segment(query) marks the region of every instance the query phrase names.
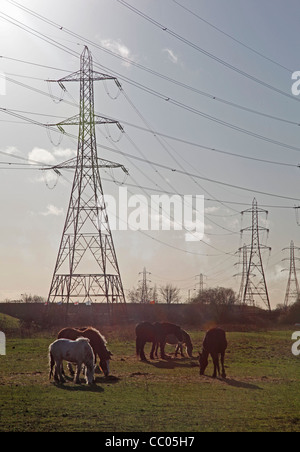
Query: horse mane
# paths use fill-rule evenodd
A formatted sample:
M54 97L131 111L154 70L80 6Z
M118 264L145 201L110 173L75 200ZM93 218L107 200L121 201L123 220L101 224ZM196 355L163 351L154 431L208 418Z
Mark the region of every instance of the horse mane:
M87 327L83 329L78 330L83 333L89 332L92 332L99 337L99 338L103 343L106 347L107 343L107 341L105 337L100 333L100 331L93 327Z
M90 339L85 337L79 336L81 337L79 337L74 341L79 342L85 342L90 343Z
M191 343L191 339L190 336L186 331L182 329L182 331L181 329L184 341L185 342Z

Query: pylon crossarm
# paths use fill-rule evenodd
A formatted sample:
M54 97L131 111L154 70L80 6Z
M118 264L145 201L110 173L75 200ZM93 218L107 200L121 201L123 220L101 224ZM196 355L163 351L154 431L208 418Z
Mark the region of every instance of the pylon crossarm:
M62 87L64 82L79 82L83 80L81 76L81 71L77 71L64 77L58 80L47 80L47 82L60 84ZM94 71L92 71L92 74L91 79L94 81L112 80L117 81L116 77L111 76L106 74ZM121 86L120 83L118 81L118 86L122 87Z
M77 165L77 157L68 160L60 164L49 167L41 168L41 170L45 171L52 170L56 172L60 169L76 169ZM126 175L129 175L129 171L127 169L124 165L107 160L99 158L97 158L98 164L98 168L113 168L111 169L121 168ZM91 169L95 166L91 163L87 164L84 164L82 167L86 169Z

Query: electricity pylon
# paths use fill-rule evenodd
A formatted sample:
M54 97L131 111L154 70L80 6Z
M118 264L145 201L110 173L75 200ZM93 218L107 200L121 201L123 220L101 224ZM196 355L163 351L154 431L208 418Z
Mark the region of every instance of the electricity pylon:
M147 304L150 302L149 295L148 282L152 282L146 278L148 273L150 275L151 273L146 271L146 269L144 266L143 272L138 273L143 275L143 279L138 282L142 282L141 301L142 304Z
M115 78L105 74L94 72L91 52L86 46L81 56L81 65L80 70L57 81L63 89L65 82L80 82L80 114L55 125L64 133L63 126L68 125L79 125L79 131L77 157L52 168L57 171L62 168L75 169L74 177L70 200L57 259L47 302L57 302L66 303L78 301L88 303L96 301L111 303L122 303L125 307L125 296L107 213L99 168L121 168L126 172L122 165L98 158L95 128L96 124L114 123L122 130L119 123L104 117L97 116L94 112L94 81L113 80L118 84Z
M292 299L295 303L300 296L299 287L297 276L297 270L295 263L296 259L298 262L300 259L295 257L295 250L300 250L300 248L295 246L292 240L289 248L284 248L283 250L290 250L290 257L282 260L284 261L289 260L290 264L289 269L284 269L281 271L289 271L289 276L286 291L284 302L284 307L288 307Z
M250 250L246 281L243 296L243 303L249 305L254 305L256 300L262 301L270 312L271 309L268 291L266 281L261 254L261 250L267 249L271 252L271 248L261 244L260 241L260 232L264 231L269 232L268 229L259 225L259 213L269 214L266 210L258 208L257 201L254 197L252 208L241 212L242 214L249 213L252 215L252 226L242 229L241 232L250 231L252 236L251 245L246 247Z
M235 274L234 277L241 276L240 288L239 290L238 299L238 303L241 304L243 303L244 294L247 277L248 268L247 251L247 246L245 243L244 246L240 248L239 248L238 252L241 256L242 253L242 262L243 263L239 262L235 265L242 265L242 272L240 273ZM251 289L249 289L249 297L248 304L253 305L254 305L254 301L252 296L251 295Z
M204 282L204 278L206 278L206 274L205 276L203 273L199 273L201 274L195 276L195 278L199 278L199 282L198 280L197 285L199 284L199 295L203 294L204 290L204 284L207 284L205 283Z

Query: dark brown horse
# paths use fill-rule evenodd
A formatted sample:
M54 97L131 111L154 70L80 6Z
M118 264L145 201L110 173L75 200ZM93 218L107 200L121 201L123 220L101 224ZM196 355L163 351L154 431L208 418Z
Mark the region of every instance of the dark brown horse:
M87 328L65 328L61 330L58 334L58 339L63 338L72 340L76 340L78 337L84 337L89 339L92 348L95 356L95 361L97 361L97 355L100 361L100 366L105 376L109 376L109 360L111 359L112 353L106 348L107 342L103 335L99 331L91 327Z
M181 329L183 340L179 341L177 337L173 334L168 334L165 340L165 343L169 345L174 345L176 346L175 351L175 357L178 357L177 356L180 351L181 356L184 357L183 348L184 344L185 345L188 356L192 358L193 347L190 336L185 330ZM158 348L159 344L157 343L155 350L155 356L157 357Z
M213 328L206 333L203 343L203 348L202 353L199 353L200 375L204 375L205 370L208 364L208 359L209 353L213 359L214 369L213 378L217 377L217 370L220 376L219 355L221 355L222 373L222 378L226 378L226 375L224 365L225 352L227 348L227 344L226 335L225 331L220 328Z
M166 342L166 338L168 334L174 334L181 343L183 339L181 328L177 325L165 322L156 322L152 324L148 322L142 322L136 326L136 350L137 356L139 356L141 360L146 361L146 357L144 351L144 347L147 342L152 342L152 347L150 355L150 359L154 359L154 353L157 342L160 346L161 356L162 360L167 358L164 351Z

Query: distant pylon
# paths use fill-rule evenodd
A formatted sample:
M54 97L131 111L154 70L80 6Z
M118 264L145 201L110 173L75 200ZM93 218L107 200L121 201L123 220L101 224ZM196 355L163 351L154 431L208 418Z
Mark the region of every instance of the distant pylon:
M77 302L89 303L93 301L107 302L111 304L118 303L125 305L125 297L115 250L108 218L99 168L125 168L121 165L98 158L95 128L96 124L114 123L121 129L120 123L94 114L94 81L112 79L118 84L116 78L93 71L92 55L86 46L81 56L81 64L80 71L76 72L57 81L63 89L65 82L80 82L80 114L57 124L62 133L64 125L79 125L79 131L77 157L52 168L57 172L61 169L66 168L75 170L70 200L61 241L49 294L48 302L58 302L62 303Z
M300 250L300 248L295 246L292 240L289 248L285 248L282 250L290 250L290 257L282 260L284 261L289 260L290 264L289 269L284 269L281 271L289 271L289 276L286 291L284 302L284 306L287 307L292 301L296 302L300 295L299 290L299 286L297 276L297 270L295 263L296 259L298 262L300 259L295 257L295 250Z
M242 262L238 262L238 263L234 265L242 265L242 272L240 273L235 274L234 277L241 276L240 289L239 288L238 299L238 303L242 305L244 294L247 277L248 268L247 251L247 246L245 243L244 246L240 248L239 247L238 253L243 255L242 256ZM249 305L254 305L254 301L252 296L249 301Z
M204 284L207 284L205 283L204 282L204 278L207 278L205 277L207 276L202 273L198 274L200 275L196 275L196 278L199 278L199 282L198 280L197 285L199 284L199 295L203 294L204 290Z
M268 229L259 225L259 214L263 213L267 215L268 211L258 208L257 201L254 197L252 208L241 212L242 214L249 213L252 215L252 226L242 229L241 232L250 231L252 236L251 245L246 248L250 250L246 281L244 291L243 300L243 304L254 305L256 301L261 302L261 300L270 312L271 310L269 297L262 260L261 250L266 249L271 250L271 248L261 244L260 241L260 232L265 231L269 232Z
M149 275L152 273L148 272L144 266L143 272L138 273L143 275L143 279L139 282L142 282L141 301L142 304L146 304L150 303L148 284L148 282L152 282L146 278L149 273Z

